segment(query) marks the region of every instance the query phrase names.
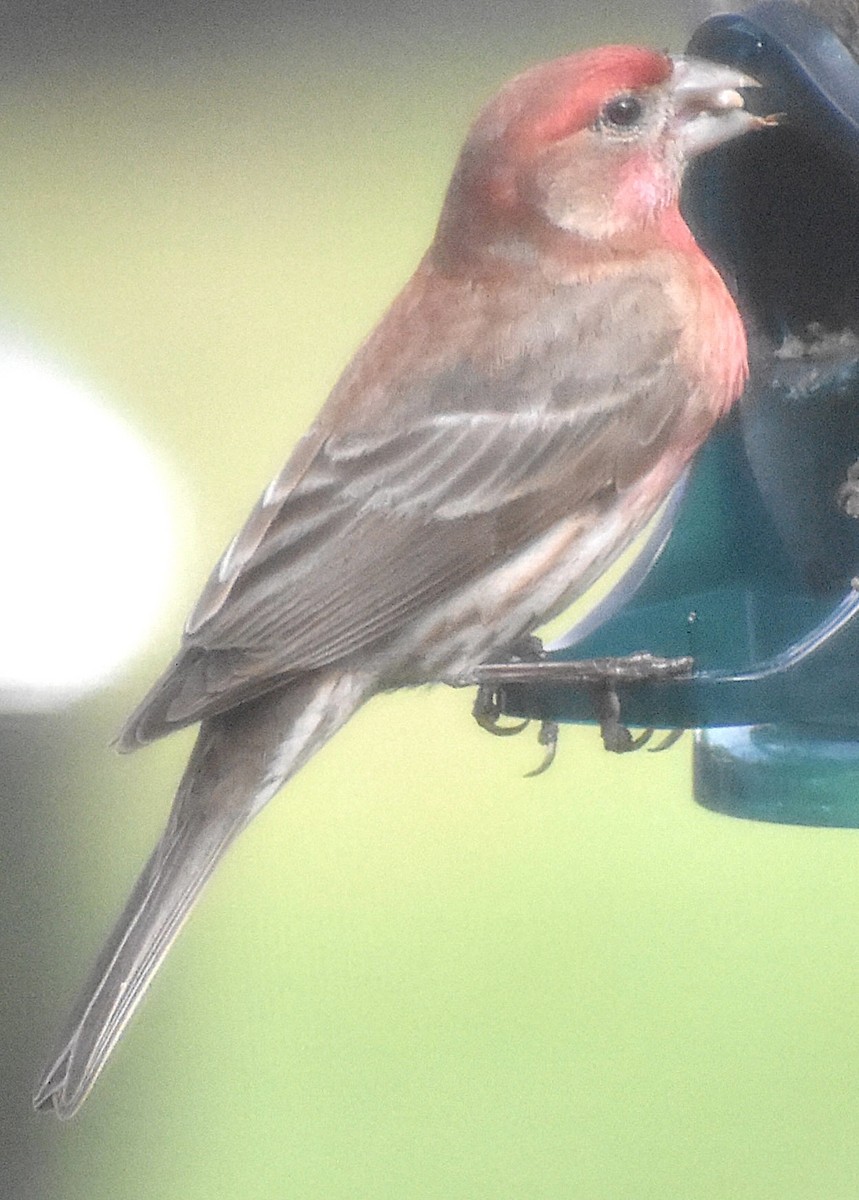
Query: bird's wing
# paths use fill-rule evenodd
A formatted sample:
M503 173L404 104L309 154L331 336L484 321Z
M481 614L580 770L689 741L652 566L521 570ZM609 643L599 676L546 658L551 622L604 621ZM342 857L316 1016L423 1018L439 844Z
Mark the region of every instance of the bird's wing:
M616 356L590 355L587 367L572 337L568 353L548 359L533 343L502 370L479 368L472 360L413 384L423 395L400 397L395 421L383 418L334 432L322 424L301 443L282 476L273 482L216 569L188 623L181 653L127 724L119 743L125 749L259 695L290 675L325 666L385 642L442 599L483 576L569 514L595 515L656 464L689 398L690 384L676 364L677 329L672 329L656 344L646 331L621 364ZM618 309L630 302L628 280L624 296L593 298Z

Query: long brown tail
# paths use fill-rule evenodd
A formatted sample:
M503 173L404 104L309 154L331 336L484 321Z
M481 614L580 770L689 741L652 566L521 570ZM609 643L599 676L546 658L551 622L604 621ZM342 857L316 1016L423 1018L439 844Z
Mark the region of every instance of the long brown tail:
M167 828L143 870L122 913L98 959L68 1023L59 1048L34 1095L35 1109L53 1109L62 1118L71 1117L82 1104L205 884L229 846L267 801L357 709L367 692L353 677L326 672L204 723L177 792Z

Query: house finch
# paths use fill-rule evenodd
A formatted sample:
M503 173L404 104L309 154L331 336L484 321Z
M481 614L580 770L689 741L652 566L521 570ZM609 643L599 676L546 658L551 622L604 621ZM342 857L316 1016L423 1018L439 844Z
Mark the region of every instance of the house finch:
M186 626L180 651L119 734L119 749L130 750L185 725L202 722L168 824L98 962L35 1098L35 1105L70 1117L89 1090L204 884L228 846L275 793L374 692L435 681L461 683L487 658L509 650L593 583L649 520L713 425L739 395L747 372L744 330L730 295L680 217L677 190L688 158L764 123L744 110L738 89L754 81L724 66L616 45L569 56L529 70L504 87L479 115L459 157L432 244L417 271L341 377L318 418L219 562Z

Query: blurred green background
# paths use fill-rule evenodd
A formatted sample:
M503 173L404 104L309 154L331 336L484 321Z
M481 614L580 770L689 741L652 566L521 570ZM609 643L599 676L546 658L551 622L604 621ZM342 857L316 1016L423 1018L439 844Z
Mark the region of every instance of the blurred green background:
M29 1091L87 969L163 821L191 740L181 735L124 760L106 748L119 722L172 651L184 616L217 555L317 409L347 358L410 272L429 239L454 156L474 109L503 80L529 62L607 39L683 46L692 18L630 3L600 13L519 3L384 5L60 5L21 7L0 57L0 317L112 404L162 458L180 501L181 570L156 637L114 685L55 714L0 717L3 840L0 846L0 1194L9 1200L280 1200L723 1200L854 1200L859 1193L859 840L854 832L756 826L708 814L691 803L689 738L664 755L605 756L593 729L564 729L557 764L537 781L521 777L540 760L532 733L505 743L483 735L469 719L470 695L439 688L377 700L360 714L253 825L220 871L80 1117L67 1126L30 1113Z

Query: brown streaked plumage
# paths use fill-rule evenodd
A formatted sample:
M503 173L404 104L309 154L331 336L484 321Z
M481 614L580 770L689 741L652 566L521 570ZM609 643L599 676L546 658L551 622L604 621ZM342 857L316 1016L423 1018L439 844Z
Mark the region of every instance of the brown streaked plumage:
M611 563L652 515L718 417L737 398L745 376L745 341L739 317L726 289L682 222L676 202L683 166L690 156L760 124L744 110L737 89L753 82L725 68L627 47L608 47L542 65L511 82L477 119L457 165L433 244L414 276L339 381L322 412L218 565L189 620L178 656L129 719L118 741L126 751L192 722L202 724L168 824L88 982L34 1101L67 1117L81 1104L208 876L234 838L288 778L376 691L432 681L460 682L485 658L508 648L580 594Z

